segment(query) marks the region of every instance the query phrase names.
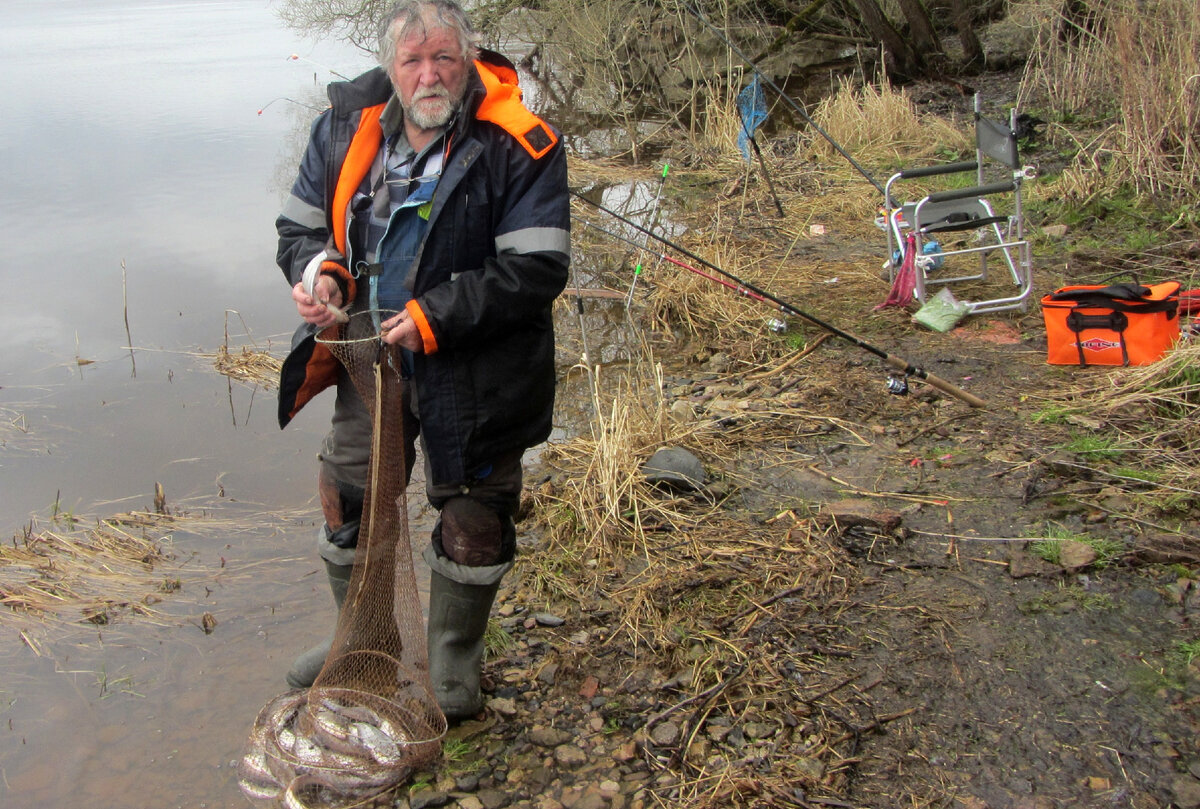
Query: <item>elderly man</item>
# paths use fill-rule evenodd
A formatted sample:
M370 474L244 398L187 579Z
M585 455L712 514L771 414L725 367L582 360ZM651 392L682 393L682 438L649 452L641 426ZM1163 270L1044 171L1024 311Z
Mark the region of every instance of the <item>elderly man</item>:
M566 283L569 260L569 207L565 154L558 133L523 106L514 67L500 55L477 49L469 19L452 0L412 0L391 6L381 24L379 68L328 88L332 107L317 118L289 200L276 223L279 236L278 262L289 282L302 325L281 376L280 421L284 426L314 393L335 380L320 377L332 367L339 375L331 431L321 447L318 484L325 521L317 541L339 609L350 577L361 514L371 427L365 406L342 370L323 360L312 334L332 323L339 309L400 312L381 321L383 340L403 346L408 378L403 388L407 470L414 458L418 433L424 450L427 496L440 515L424 555L431 569L428 635L431 674L439 703L450 720L475 715L483 705L479 682L483 635L496 591L515 554L514 514L520 499L522 454L550 434L555 380L551 305ZM286 677L295 688L312 685L329 651L328 642L300 655ZM308 286L301 281L310 265L320 271Z

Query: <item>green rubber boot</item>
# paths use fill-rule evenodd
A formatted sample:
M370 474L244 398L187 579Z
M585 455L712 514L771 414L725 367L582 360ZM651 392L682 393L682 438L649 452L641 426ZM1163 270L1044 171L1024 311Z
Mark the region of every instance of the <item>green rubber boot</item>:
M296 658L286 676L286 681L292 688L307 688L311 686L323 668L334 638L331 634L324 642L313 647ZM324 559L330 588L339 614L346 595L353 565L336 565Z
M483 708L480 678L484 649L484 636L491 608L499 587L499 582L485 585L464 584L450 579L435 571L431 571L428 631L428 648L430 671L436 699L446 718L451 721L470 718Z

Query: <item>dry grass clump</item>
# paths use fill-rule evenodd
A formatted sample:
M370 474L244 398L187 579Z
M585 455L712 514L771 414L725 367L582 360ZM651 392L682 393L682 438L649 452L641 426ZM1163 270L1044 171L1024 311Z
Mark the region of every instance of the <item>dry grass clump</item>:
M36 637L51 629L57 635L84 624L105 625L130 619L170 624L178 621L157 606L201 581L207 584L230 575L223 562L220 569L195 568L192 554L176 554L176 540L181 531L188 537L228 537L261 528L261 521L269 516L258 511L256 522L248 521L244 514L221 515L208 511L188 512L168 507L163 487L156 483L153 510L134 510L91 521L67 512L56 512L44 527L34 520L0 549L0 626L16 626L32 649L38 652ZM206 612L187 618L207 633L216 625L212 615ZM271 516L282 523L295 517L281 512Z
M100 521L84 529L68 519L61 527L39 529L32 526L0 548L0 604L9 609L0 612L0 624L22 617L38 619L80 620L104 626L122 614L154 618L153 605L179 587L179 581L161 569L174 559L171 533L176 518L164 513L133 512Z
M1200 7L1192 0L1104 0L1062 8L1079 8L1073 17L1058 9L1044 15L1026 72L1022 96L1043 95L1056 116L1068 120L1098 120L1106 127L1089 140L1080 140L1074 164L1063 173L1062 188L1070 197L1084 199L1128 186L1140 195L1189 198L1200 183L1200 48Z
M1117 430L1127 444L1145 456L1149 465L1169 473L1178 485L1200 491L1200 345L1193 341L1184 344L1169 352L1157 363L1130 369L1111 378L1111 389L1097 393L1091 400L1092 412Z
M970 124L959 127L939 116L919 113L915 104L905 89L893 87L885 78L879 85L857 84L842 78L836 91L822 100L812 114L813 120L836 142L861 163L886 166L918 165L931 160L941 152L967 152L973 150L973 138ZM842 160L827 140L815 134L805 146L824 160Z
M230 379L255 385L270 390L278 386L279 377L283 361L271 355L269 350L261 348L256 344L242 346L240 350L230 350L229 315L234 314L241 320L240 314L232 310L226 310L225 327L223 343L214 354L202 355L211 361L216 370ZM243 333L249 335L249 329L242 320Z
M626 680L616 699L638 713L637 750L673 784L671 801L679 805L719 807L776 805L800 788L815 794L837 794L843 789L859 732L895 718L875 714L854 676L839 674L830 659L851 654L829 616L845 604L856 580L831 530L788 509L759 520L731 509L714 496L721 481L737 484L734 474L710 467L730 454L724 429L715 421L676 421L667 410L659 369L645 364L616 380L614 394L596 397L597 418L591 434L548 447L544 460L556 474L535 493L533 515L544 529L544 546L518 557L518 569L530 595L566 610L582 603L601 605L571 622L589 641L571 640L558 651L565 670L593 671L597 658L616 654ZM684 446L708 463L711 484L705 493L651 487L639 469L656 448L667 445ZM735 728L750 734L743 742L725 743L722 735Z
M624 590L628 630L654 647L663 641L662 633L677 623L673 612L686 606L675 597L664 599L662 575L669 580L680 568L691 569L699 558L721 569L724 556L736 567L739 556L761 554L764 548L791 573L820 559L804 578L819 590L827 584L831 573L821 573L829 547L810 545L811 536L800 536L795 547L767 536L779 532L759 527L748 530L746 515L729 512L714 493L738 484L732 473L719 469L709 471L710 482L723 481L721 485L690 492L651 484L640 469L656 450L665 446L684 447L710 465L731 454L730 444L748 440L746 431L724 430L727 412L710 419L673 416L668 410L660 366L640 365L617 378L612 393L601 396L601 370L595 370L595 420L591 434L548 446L543 461L558 474L535 494L534 515L544 527L548 551L530 555L533 589L547 594L577 594L581 580L593 590L614 570L638 569L635 585ZM745 606L746 596L736 588L719 594ZM760 586L769 588L777 585L769 564ZM774 441L775 431L765 431L760 438L764 442ZM728 616L732 604L724 604L715 613ZM778 413L764 412L762 418L776 420ZM752 421L756 414L744 410L740 415Z
M1069 411L1103 426L1104 434L1112 439L1107 448L1122 466L1104 465L1101 477L1105 485L1123 487L1140 495L1133 504L1140 511L1187 511L1200 497L1200 343L1190 341L1181 344L1154 364L1126 369L1116 369L1106 378L1106 385L1068 392Z
M244 345L238 352L230 352L228 346L223 344L213 356L213 364L218 372L234 380L258 385L265 389L270 390L277 387L282 365L282 361L263 350Z
M657 448L669 445L702 445L697 426L678 423L668 416L659 366L637 365L628 372L593 370L593 405L595 417L591 434L548 446L544 460L551 467L567 473L554 494L543 492L540 505L552 545L561 546L565 559L577 556L570 547L581 537L590 557L601 559L639 549L645 553L647 531L693 524L698 518L676 508L689 500L656 497L637 471ZM610 374L617 385L613 393L601 395Z

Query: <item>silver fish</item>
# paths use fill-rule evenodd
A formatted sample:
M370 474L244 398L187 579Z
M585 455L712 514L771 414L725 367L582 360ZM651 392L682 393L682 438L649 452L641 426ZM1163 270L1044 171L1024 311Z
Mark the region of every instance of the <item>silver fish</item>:
M244 794L253 799L268 800L276 800L284 793L284 789L280 784L243 777L238 782L239 787Z
M311 740L303 736L297 736L295 744L291 752L295 761L305 766L322 768L326 766L326 752Z
M265 724L267 728L276 730L291 726L298 710L304 703L306 698L304 691L292 691L280 695L273 700L269 707L269 711Z
M322 706L327 708L346 720L347 723L358 721L374 725L378 727L383 720L376 711L365 705L352 705L344 704L332 699L326 698L322 700Z
M327 708L320 708L312 714L314 730L321 733L334 738L345 739L349 737L349 721L343 718L333 711Z
M351 737L358 740L375 761L386 766L393 766L400 763L400 751L395 741L379 728L369 724L355 721L350 727Z
M275 777L270 768L266 751L256 749L246 754L242 760L240 770L243 774L257 779L274 781Z

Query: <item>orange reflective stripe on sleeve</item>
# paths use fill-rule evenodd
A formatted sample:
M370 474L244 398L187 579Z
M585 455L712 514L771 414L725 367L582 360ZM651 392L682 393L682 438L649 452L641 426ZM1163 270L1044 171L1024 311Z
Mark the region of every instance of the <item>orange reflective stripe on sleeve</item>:
M411 299L406 305L406 309L417 326L423 342L423 354L434 354L438 349L438 345L430 325L423 311L417 301Z
M333 238L341 255L347 255L346 234L346 215L351 200L375 159L383 139L379 121L384 105L380 104L362 109L358 128L352 140L342 165L334 195L332 212Z

